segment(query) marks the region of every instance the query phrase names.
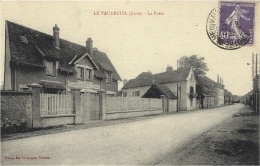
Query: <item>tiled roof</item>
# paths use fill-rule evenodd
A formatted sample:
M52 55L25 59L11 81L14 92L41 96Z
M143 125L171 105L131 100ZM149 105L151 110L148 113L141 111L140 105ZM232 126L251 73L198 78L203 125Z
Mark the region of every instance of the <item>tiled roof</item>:
M201 81L203 85L204 86L210 89L210 88L214 88L212 87L217 86L217 83L208 77L206 76L205 76L201 78Z
M75 73L75 70L73 66L68 63L77 55L78 59L86 53L86 48L83 46L60 38L60 49L55 48L53 41L53 36L32 29L6 20L8 30L10 47L11 57L11 62L13 63L24 64L32 66L36 66L45 67L44 62L44 58L49 59L54 59L59 60L60 70L66 72ZM96 50L94 50L94 54L93 58L94 62L99 63L101 62L105 64L110 67L116 80L122 80L106 54ZM23 36L27 38L28 44L21 41L20 36ZM99 74L104 71L99 71Z
M93 52L93 56L92 58L94 61L98 66L100 68L104 70L108 70L106 69L105 69L99 64L107 65L105 66L110 68L108 69L113 72L113 78L116 80L120 80L120 81L122 80L112 63L108 57L107 54L100 51L96 49L95 48Z
M151 86L151 85L156 83L157 84L174 83L172 82L182 81L186 80L188 76L191 69L190 67L180 67L177 73L177 70L169 71L161 73L153 74L149 74L149 72L145 73L145 72L139 75L134 79L129 80L122 89L134 88L136 87ZM180 79L177 79L178 78Z

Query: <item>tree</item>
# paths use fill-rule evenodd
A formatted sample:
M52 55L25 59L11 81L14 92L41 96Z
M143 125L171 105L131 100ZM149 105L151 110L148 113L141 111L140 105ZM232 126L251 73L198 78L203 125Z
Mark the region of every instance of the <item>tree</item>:
M205 76L206 72L209 70L206 63L204 62L205 58L203 57L198 57L197 55L193 55L191 56L184 56L180 58L179 62L180 66L185 67L191 67L191 65L194 69L194 73L196 78L199 78Z
M185 67L193 67L194 69L194 73L197 83L196 90L197 88L197 93L198 97L196 98L200 99L200 102L203 109L203 100L205 96L203 94L203 83L202 78L207 74L205 73L209 70L206 63L204 62L205 58L203 57L198 57L197 55L193 55L191 56L184 56L180 58L179 62L180 66Z

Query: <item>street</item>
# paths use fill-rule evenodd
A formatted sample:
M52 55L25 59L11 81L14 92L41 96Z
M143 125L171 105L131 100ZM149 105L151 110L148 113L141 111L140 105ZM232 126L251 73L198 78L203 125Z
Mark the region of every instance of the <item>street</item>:
M192 112L186 112L159 117L138 121L94 128L39 136L15 140L3 141L2 143L1 163L10 165L19 164L27 165L44 164L63 164L70 165L74 164L123 165L152 164L158 163L164 159L174 150L179 148L183 145L227 119L237 112L244 106L240 104L211 109L204 109Z

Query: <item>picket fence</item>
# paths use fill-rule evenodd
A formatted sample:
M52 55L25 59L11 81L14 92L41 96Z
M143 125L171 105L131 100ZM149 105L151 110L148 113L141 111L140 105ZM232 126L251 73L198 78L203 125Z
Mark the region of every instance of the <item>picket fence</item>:
M73 99L71 94L51 94L41 93L40 96L40 111L41 115L55 115L70 114L74 114L73 109L73 105L72 101Z
M134 110L139 110L162 109L162 99L156 99L142 98L138 98L120 97L107 97L106 102L106 111L109 112L118 112Z

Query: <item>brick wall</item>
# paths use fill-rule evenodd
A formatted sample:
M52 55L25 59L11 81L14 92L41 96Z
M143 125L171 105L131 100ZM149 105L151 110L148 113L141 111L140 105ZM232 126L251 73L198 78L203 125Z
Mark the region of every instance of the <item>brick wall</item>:
M32 128L32 93L30 92L25 92L5 91L1 91L1 127L5 126L6 127L19 126L24 125L28 128Z

